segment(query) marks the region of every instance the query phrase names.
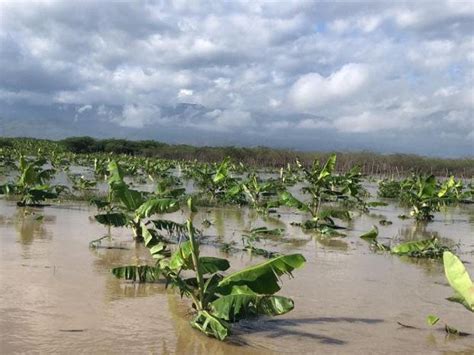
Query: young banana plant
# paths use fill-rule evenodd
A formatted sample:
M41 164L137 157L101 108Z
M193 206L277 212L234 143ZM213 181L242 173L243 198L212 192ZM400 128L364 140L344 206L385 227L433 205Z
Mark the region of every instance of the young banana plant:
M309 195L310 198L308 202L304 202L293 196L290 192L286 191L280 195L280 200L282 204L290 207L296 208L311 215L311 219L301 224L304 229L316 230L324 234L337 235L336 229L345 229L336 225L333 218L346 219L350 219L349 212L345 210L331 209L322 209L324 202L333 202L346 199L352 191L347 185L347 182L333 174L336 162L336 155L331 155L325 165L321 166L318 161L315 161L311 169L306 169L301 163L297 163L303 174L306 184L302 190L304 194Z
M281 288L279 283L280 277L284 274L291 275L292 271L303 266L305 259L301 254L283 255L225 276L222 272L226 271L230 266L229 262L223 258L201 256L196 231L193 225L193 217L195 210L192 199L188 199L188 206L191 213L186 223L188 239L180 244L176 251L169 258L163 257L163 247L149 230L144 231L145 243L154 258L158 259L157 263L152 266L125 267L114 269L114 273L117 277L134 280L148 281L161 275L166 279L168 284L178 289L181 295L191 299L195 313L191 321L191 326L210 336L223 340L230 334L230 324L244 318L261 315L275 316L290 312L294 307L294 302L289 298L275 295Z
M106 213L102 213L95 215L95 219L100 223L108 226L121 227L127 226L131 228L136 241L143 241L142 226L142 222L153 215L158 214L170 213L179 210L179 201L174 198L163 197L159 195L152 196L151 198L146 199L144 193L136 190L130 189L124 180L124 173L120 166L114 161L108 164L109 179L108 177L109 191L108 209Z
M64 186L53 186L48 184L56 171L53 169L44 169L43 166L47 163L46 159L40 158L33 160L28 160L21 154L17 168L19 174L16 182L7 184L0 186L0 193L20 195L20 199L17 203L18 206L26 206L37 205L43 202L47 199L57 198L60 192L64 190Z

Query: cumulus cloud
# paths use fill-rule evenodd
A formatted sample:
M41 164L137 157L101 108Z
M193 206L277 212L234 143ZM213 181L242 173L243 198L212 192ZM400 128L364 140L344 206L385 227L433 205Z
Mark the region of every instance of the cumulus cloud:
M158 134L166 129L177 133L174 141L186 140L183 127L197 135L205 131L212 137L231 137L235 143L261 144L266 133L271 144L280 140L289 146L311 148L315 137L327 137L330 131L357 147L365 135L375 133L372 148L386 147L386 139L395 132L421 137L427 142L438 142L443 132L443 143L462 155L471 153L462 147L472 145L474 46L472 39L474 8L471 3L450 0L427 3L397 2L276 2L259 1L205 2L182 1L170 3L144 0L133 3L92 1L5 1L0 3L0 118L13 122L45 112L41 119L61 117L65 120L87 122L94 133L93 121L107 122L120 128L151 131L149 127L158 126L156 139L169 139ZM392 149L405 149L406 145L394 140ZM418 140L413 139L413 150L417 150Z
M90 105L84 105L79 108L77 110L78 113L82 113L88 110L91 110L92 108L92 106Z
M290 89L290 99L297 108L303 110L311 110L317 109L330 102L348 98L362 88L368 82L369 76L369 71L366 65L351 63L345 65L341 68L326 78L317 73L309 73L300 77Z
M122 115L116 119L120 126L126 127L137 128L141 128L149 124L153 124L159 122L160 116L160 109L153 105L141 105L132 104L128 105L125 105L122 112Z

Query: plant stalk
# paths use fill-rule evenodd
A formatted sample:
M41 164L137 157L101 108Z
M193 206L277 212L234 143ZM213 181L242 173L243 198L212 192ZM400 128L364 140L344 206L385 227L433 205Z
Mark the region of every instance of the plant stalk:
M196 305L198 311L205 309L204 298L204 282L200 267L199 266L199 246L195 238L193 225L191 220L189 219L187 223L188 234L191 246L192 259L195 271L198 284L199 297L198 301Z

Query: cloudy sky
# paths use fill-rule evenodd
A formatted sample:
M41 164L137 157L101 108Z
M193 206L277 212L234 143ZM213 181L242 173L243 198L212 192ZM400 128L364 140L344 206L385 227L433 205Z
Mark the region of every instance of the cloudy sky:
M474 150L474 95L473 84L474 62L474 1L373 1L369 2L249 1L52 1L28 2L3 0L0 4L0 135L65 136L83 132L93 135L117 135L135 138L154 138L175 143L269 145L301 149L373 150L383 152L411 152L429 155L455 156L472 155Z

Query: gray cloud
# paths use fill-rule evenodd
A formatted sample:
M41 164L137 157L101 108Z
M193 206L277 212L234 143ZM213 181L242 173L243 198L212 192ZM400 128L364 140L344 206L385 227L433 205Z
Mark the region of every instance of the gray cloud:
M234 1L230 2L160 1L143 1L138 4L112 1L38 1L32 2L9 1L0 3L0 111L3 134L16 134L13 121L34 119L38 112L43 112L42 120L61 124L54 111L63 106L63 120L87 120L90 125L107 123L117 129L116 134L146 137L156 127L156 138L185 142L192 133L207 137L204 143L265 144L308 149L331 149L338 148L321 137L330 138L343 149L370 149L384 151L411 151L427 154L472 155L474 136L473 99L474 47L473 41L474 5L468 1L408 2L290 2L286 3ZM24 122L17 127L26 130ZM75 132L60 131L67 135Z

